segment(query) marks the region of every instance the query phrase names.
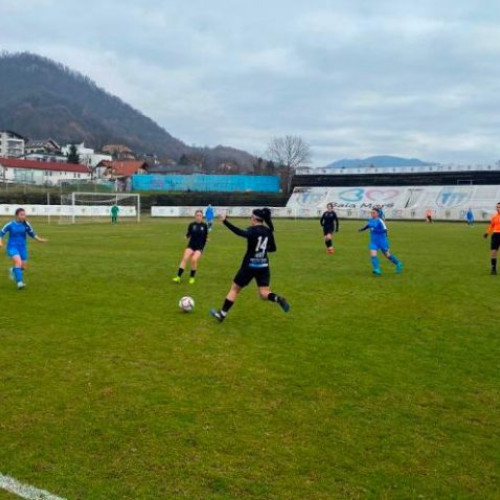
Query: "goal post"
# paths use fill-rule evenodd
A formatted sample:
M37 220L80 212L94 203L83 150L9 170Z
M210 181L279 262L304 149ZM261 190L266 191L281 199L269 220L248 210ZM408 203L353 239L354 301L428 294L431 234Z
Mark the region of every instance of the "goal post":
M72 193L61 195L60 223L95 222L109 222L111 215L111 208L116 205L119 209L118 215L119 219L140 222L141 218L141 200L139 194L123 193L72 192Z

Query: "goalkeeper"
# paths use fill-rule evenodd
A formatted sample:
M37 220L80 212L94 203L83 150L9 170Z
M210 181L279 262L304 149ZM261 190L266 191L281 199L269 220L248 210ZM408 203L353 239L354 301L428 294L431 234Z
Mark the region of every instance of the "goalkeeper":
M118 222L118 217L120 209L119 208L117 204L114 204L111 208L111 220L112 224L117 224Z

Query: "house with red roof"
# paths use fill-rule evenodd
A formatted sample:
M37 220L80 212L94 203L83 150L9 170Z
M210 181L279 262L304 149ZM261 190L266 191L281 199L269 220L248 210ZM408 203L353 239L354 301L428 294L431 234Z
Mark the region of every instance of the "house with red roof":
M89 169L85 165L45 161L37 161L14 158L0 158L0 182L41 185L57 185L63 182L79 182L91 180L91 174Z
M118 191L128 191L131 187L131 180L133 175L147 174L149 170L149 166L147 162L140 160L109 161L103 160L94 170L94 177L115 181Z

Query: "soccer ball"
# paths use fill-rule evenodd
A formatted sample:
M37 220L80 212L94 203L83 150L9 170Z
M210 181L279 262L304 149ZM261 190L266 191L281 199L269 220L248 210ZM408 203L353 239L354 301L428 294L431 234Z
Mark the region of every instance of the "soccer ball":
M195 305L194 299L188 296L186 296L181 298L178 305L181 310L186 313L190 312L194 309Z

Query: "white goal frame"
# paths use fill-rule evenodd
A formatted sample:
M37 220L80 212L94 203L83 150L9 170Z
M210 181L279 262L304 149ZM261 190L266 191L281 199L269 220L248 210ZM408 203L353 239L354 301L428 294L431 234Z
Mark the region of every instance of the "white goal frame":
M78 199L88 197L89 199L88 207L97 207L108 206L111 208L112 204L120 205L120 200L129 199L135 199L135 205L136 213L134 217L138 223L141 221L141 198L140 194L132 193L103 193L74 191L71 194L65 195L69 203L63 205L63 197L61 197L61 215L63 215L63 207L65 206L70 207L70 213L66 215L70 217L72 225L76 223L77 217L80 217L77 212L78 203ZM104 218L104 214L94 215L90 214L89 219L95 217ZM103 202L96 201L96 199L102 198ZM123 217L132 218L132 216L122 216ZM110 217L110 213L105 215Z

